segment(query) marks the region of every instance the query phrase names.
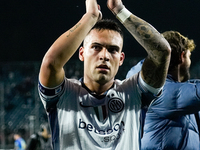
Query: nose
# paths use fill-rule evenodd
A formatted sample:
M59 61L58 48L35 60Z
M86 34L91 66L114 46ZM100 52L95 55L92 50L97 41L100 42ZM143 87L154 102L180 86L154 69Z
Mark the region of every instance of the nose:
M107 49L105 48L103 48L100 53L100 60L108 61L109 59L109 53Z

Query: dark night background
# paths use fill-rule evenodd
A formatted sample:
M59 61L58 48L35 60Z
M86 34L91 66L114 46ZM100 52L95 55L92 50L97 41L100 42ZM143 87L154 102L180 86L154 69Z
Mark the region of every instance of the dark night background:
M63 33L75 25L85 12L85 0L0 0L0 115L0 145L0 149L6 147L12 150L14 146L13 135L14 131L21 129L22 137L27 141L33 131L38 131L40 124L47 121L46 113L42 104L38 97L39 95L37 91L38 85L38 78L39 66L44 55L54 41ZM168 30L176 30L194 40L197 46L191 57L192 59L192 64L191 69L194 65L195 74L192 77L200 79L200 58L199 60L200 53L200 0L123 0L124 5L133 13L151 24L161 33ZM125 34L124 43L124 52L128 58L134 57L134 63L147 55L145 51L135 40L123 26ZM83 76L83 64L78 61L78 53L76 53L68 64L70 66L66 72L66 77L72 78L76 77L78 79ZM111 18L115 19L115 17L107 7L106 4L106 0L97 0L101 7L103 18ZM130 59L127 59L127 63L120 67L121 69L116 76L116 78L122 80L124 79L129 68L132 64Z
M0 62L17 61L41 61L45 53L57 37L70 28L80 19L85 12L85 0L51 0L47 1L41 0L1 0L0 11L0 47L1 51L0 58ZM192 63L194 64L199 61L200 49L199 51L200 39L199 32L200 22L200 0L128 0L124 0L123 2L126 7L134 14L145 20L154 26L159 32L163 32L167 30L176 30L194 40L197 46L192 55ZM145 57L147 52L134 40L124 28L125 34L124 52L125 51L127 57ZM106 5L106 0L98 0L103 14L103 18L115 18ZM72 57L74 58L78 58L78 54Z

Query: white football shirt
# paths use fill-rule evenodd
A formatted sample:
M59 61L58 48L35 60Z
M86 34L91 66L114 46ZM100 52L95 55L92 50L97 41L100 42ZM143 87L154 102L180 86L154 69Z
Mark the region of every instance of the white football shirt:
M113 87L108 90L102 97L98 97L93 94L84 86L82 82L74 79L65 79L61 85L52 89L42 86L39 82L39 92L40 96L48 115L52 133L52 141L54 150L138 150L140 147L140 122L141 96L142 92L138 84L138 73L130 78L122 81L118 80L115 80Z

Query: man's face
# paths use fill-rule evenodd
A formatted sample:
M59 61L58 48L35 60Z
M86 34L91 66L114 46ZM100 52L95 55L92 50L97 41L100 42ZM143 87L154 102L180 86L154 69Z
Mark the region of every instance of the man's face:
M191 53L188 49L183 56L183 60L184 60L181 66L180 67L180 73L183 78L182 82L187 81L189 78L190 80L190 74L189 70L191 63L191 58L190 60L191 54Z
M122 65L124 58L124 53L122 52L123 40L119 33L115 31L107 30L100 30L93 29L87 36L84 41L84 46L80 48L79 55L80 60L85 62L84 63L84 82L96 82L100 84L104 84L109 82L113 82L115 76L117 72L120 65Z

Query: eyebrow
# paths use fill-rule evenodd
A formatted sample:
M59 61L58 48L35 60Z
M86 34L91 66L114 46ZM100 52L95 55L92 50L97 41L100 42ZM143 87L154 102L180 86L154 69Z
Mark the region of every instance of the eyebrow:
M120 49L120 47L116 45L107 45L109 46L106 45L95 42L90 45L96 45L106 47L107 49L110 48L115 48L118 52Z

